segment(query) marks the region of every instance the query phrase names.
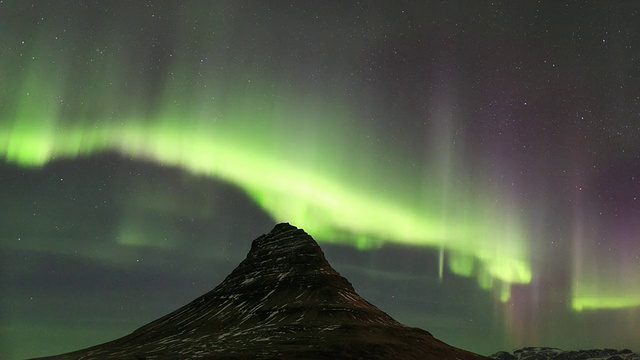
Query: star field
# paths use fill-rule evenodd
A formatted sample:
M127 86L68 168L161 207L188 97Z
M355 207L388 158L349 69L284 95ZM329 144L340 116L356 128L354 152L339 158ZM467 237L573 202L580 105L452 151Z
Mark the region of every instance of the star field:
M210 290L246 255L250 241L282 220L303 228L320 242L333 266L351 281L361 295L403 323L424 328L448 343L484 354L526 346L554 346L567 349L609 347L638 349L640 310L640 62L638 6L632 2L437 2L203 2L143 1L123 3L88 1L28 2L0 1L0 200L6 213L1 219L0 357L28 357L72 350L121 336Z

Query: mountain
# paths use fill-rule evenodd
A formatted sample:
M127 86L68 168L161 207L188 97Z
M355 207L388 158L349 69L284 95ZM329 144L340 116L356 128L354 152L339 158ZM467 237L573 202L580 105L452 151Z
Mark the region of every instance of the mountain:
M568 351L564 351L556 348L542 347L527 347L517 350L512 353L504 352L499 352L490 356L491 358L499 360L579 360L583 359L596 360L640 360L640 356L627 349L623 350L603 349Z
M410 359L466 360L487 358L445 344L424 330L403 325L358 295L349 282L330 266L318 244L302 230L288 224L277 224L272 231L255 239L247 256L219 286L181 308L136 330L131 334L107 343L45 359L183 359L187 358L218 359Z

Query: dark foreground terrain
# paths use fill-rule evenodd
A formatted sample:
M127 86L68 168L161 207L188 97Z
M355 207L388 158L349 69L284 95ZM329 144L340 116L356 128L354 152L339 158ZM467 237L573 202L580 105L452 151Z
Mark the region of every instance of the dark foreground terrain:
M491 355L491 358L499 360L581 360L585 359L592 360L640 360L640 355L634 353L630 350L599 349L570 351L564 351L556 348L542 347L528 347L513 351L513 353L501 352Z

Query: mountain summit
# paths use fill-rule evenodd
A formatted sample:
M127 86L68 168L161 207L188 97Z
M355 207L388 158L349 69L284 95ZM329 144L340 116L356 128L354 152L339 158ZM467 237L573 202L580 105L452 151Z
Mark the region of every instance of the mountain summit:
M276 225L270 233L262 235L254 240L247 256L219 286L188 304L122 338L86 349L52 357L48 359L176 359L195 358L218 359L339 359L353 358L364 359L486 359L481 356L450 346L436 339L427 331L402 325L357 294L350 283L330 266L318 244L304 231L286 223Z

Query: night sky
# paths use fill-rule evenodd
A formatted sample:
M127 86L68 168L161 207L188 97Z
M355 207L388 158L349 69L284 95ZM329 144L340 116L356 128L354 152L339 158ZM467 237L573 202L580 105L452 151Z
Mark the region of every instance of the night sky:
M444 342L483 354L527 346L552 346L567 349L606 347L640 349L640 3L633 1L294 1L0 1L0 358L22 358L70 351L120 337L210 291L247 255L251 241L283 220L302 228L319 241L332 265L352 282L357 292L401 322L426 329Z

